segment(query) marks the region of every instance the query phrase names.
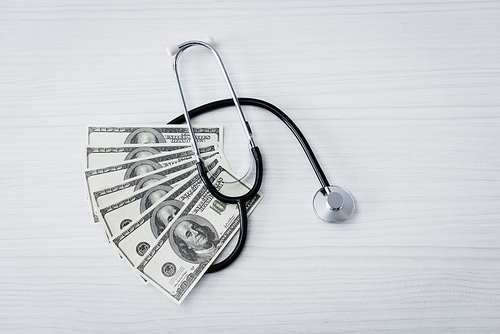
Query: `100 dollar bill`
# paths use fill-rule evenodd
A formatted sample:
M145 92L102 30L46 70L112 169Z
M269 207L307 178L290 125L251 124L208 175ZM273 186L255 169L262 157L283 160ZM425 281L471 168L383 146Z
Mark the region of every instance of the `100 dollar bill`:
M191 147L188 145L176 145L154 144L147 145L134 145L112 146L86 146L86 157L87 169L95 168L99 168L120 163L124 161L152 156L179 150L182 150Z
M112 146L132 144L152 144L156 143L175 144L190 144L190 136L186 125L168 125L160 126L154 125L152 126L144 126L140 127L134 126L122 126L118 127L112 126L88 126L88 145L99 146ZM222 150L222 144L223 132L222 127L206 126L198 126L193 128L197 142L209 145L214 145L218 143Z

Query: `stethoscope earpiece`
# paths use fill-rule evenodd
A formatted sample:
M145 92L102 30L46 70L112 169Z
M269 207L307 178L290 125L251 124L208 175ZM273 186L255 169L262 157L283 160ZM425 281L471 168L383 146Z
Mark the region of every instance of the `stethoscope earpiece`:
M327 186L329 187L319 189L316 193L313 199L313 206L316 213L319 218L327 222L336 223L342 223L351 217L355 210L355 203L351 194L343 188L336 186Z

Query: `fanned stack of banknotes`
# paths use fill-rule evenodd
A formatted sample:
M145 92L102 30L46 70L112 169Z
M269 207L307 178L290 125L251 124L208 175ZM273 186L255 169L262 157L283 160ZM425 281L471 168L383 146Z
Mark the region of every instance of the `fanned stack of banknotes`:
M123 260L128 263L143 281L153 285L179 305L239 229L239 212L236 205L221 202L214 198L204 185L198 173L190 144L190 135L185 125L167 125L163 126L89 126L85 176L94 222L101 225L109 242ZM229 195L239 195L247 192L248 186L230 168L223 154L223 127L194 127L195 135L204 163L212 182L220 192ZM258 193L255 198L247 203L248 214L252 212L262 199L262 193Z

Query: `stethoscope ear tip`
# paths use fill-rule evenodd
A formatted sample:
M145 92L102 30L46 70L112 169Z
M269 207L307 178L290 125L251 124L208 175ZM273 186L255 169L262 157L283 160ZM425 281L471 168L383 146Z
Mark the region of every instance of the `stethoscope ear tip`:
M207 36L201 40L203 41L201 42L204 42L208 44L213 47L214 47L215 43L213 37L209 36Z
M169 56L174 56L178 53L179 49L178 45L171 45L166 47L166 51Z
M166 51L169 56L175 56L179 51L179 45L170 45L166 47ZM201 40L201 41L213 47L215 44L213 37L209 36L206 37Z
M319 218L327 222L336 223L342 223L349 219L354 214L355 208L355 203L351 194L346 190L337 186L329 186L325 188L320 188L316 193L313 199L313 206L316 213Z

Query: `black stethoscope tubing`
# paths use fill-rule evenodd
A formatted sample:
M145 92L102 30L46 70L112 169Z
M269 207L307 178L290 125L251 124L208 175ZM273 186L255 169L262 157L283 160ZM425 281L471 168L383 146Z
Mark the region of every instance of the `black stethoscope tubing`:
M253 98L237 98L241 105L255 106L266 110L270 112L280 119L290 130L294 135L303 149L320 183L322 188L328 187L330 184L325 174L311 148L304 136L298 127L281 109L266 101ZM223 100L214 101L190 110L189 113L190 117L194 117L201 114L221 108L234 106L234 101L231 99L221 99ZM185 118L184 115L180 115L167 124L181 124L185 122Z
M231 264L240 254L245 244L248 230L248 221L246 203L257 195L262 183L263 169L262 157L258 145L251 148L256 166L256 174L253 187L246 194L236 197L232 197L222 194L214 187L209 178L202 161L197 162L197 166L199 174L204 184L213 196L219 200L228 203L238 205L240 216L240 226L239 237L236 245L232 252L223 260L210 266L206 272L211 273L216 272L225 268ZM309 144L299 129L295 124L285 113L275 106L268 102L262 100L251 98L237 98L241 105L255 106L269 111L283 121L295 136L303 149L323 189L329 187L329 183ZM224 99L205 104L189 111L189 116L194 117L210 111L226 107L235 106L234 99ZM180 115L167 124L181 124L186 121L185 115Z

